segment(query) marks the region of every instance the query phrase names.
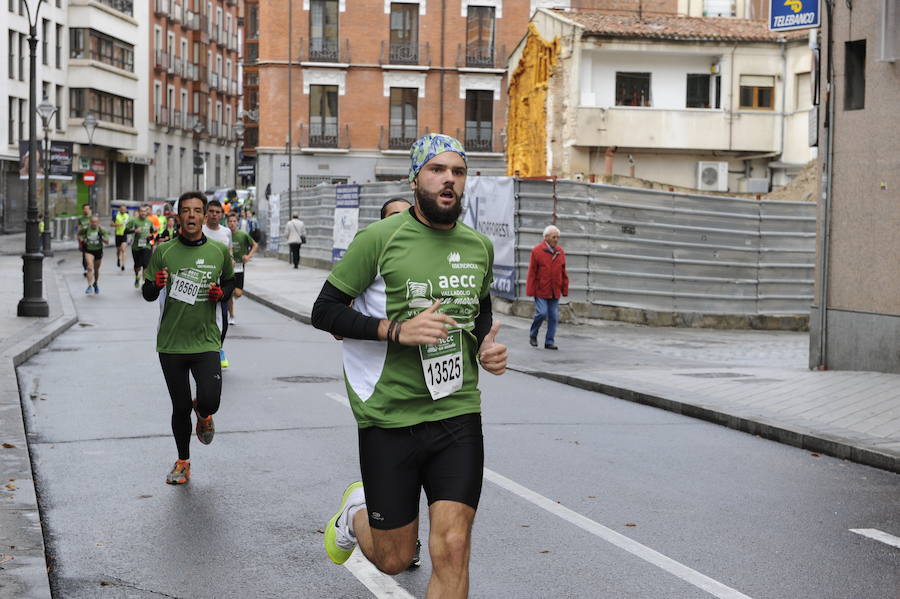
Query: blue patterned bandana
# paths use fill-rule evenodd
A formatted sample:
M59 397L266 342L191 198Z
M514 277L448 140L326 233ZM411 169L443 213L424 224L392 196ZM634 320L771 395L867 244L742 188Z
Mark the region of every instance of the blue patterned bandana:
M423 166L430 160L439 154L450 151L459 154L465 162L467 159L465 151L461 142L455 138L442 134L427 134L413 143L410 150L410 154L411 164L409 172L409 182L413 181Z

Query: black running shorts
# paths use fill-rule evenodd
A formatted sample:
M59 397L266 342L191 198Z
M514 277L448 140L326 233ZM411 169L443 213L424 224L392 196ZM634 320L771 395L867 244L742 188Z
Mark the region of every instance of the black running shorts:
M481 414L467 414L438 421L421 423L410 427L390 428L371 427L359 429L359 444L360 462L370 526L377 529L387 530L399 528L415 520L419 510L420 489L424 488L429 505L439 500L456 501L477 509L482 486L484 455Z
M83 253L88 254L94 256L96 262L97 261L102 260L103 256L103 248L96 250L91 250L85 249Z
M135 268L148 268L149 263L152 252L151 248L142 248L144 249L132 248L132 255Z
M115 235L115 245L117 248L121 245L127 242L127 235L117 235L119 234Z

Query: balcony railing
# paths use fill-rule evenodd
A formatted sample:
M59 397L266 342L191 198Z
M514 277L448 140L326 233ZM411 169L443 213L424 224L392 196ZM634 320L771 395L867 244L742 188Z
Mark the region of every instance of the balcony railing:
M184 78L196 81L198 79L197 70L197 65L193 63L189 62L185 62L183 74Z
M170 55L168 60L167 71L170 74L178 74L181 72L182 64L181 59L173 55Z
M133 0L99 0L100 3L128 15L133 16Z
M200 30L200 15L196 13L189 11L185 11L183 22L183 28L190 30Z
M227 91L228 89L228 82L229 80L225 78L220 76L218 86L219 91L223 92L223 93Z
M198 119L198 115L190 113L185 113L182 124L184 130L191 131L193 128L194 124Z
M379 149L384 150L401 150L408 151L413 143L422 135L416 125L410 124L405 125L392 125L388 127L381 126L380 130ZM429 130L426 126L423 134L428 134Z
M456 138L464 141L464 146L467 152L502 153L505 151L505 131L481 126L483 127L466 127L464 131L464 136L461 136L462 132L459 128L456 131Z
M161 71L168 70L169 57L166 52L161 50L157 50L155 54L155 69Z
M220 30L214 26L209 29L209 41L218 43Z
M164 17L168 16L169 12L169 0L155 0L155 8L154 12L155 16L160 17Z
M339 149L350 149L350 137L348 125L314 123L309 125L301 125L300 132L300 146L306 148Z
M169 116L169 109L165 106L161 105L156 107L155 112L155 119L154 121L157 126L164 127L168 127L170 121Z
M459 44L457 55L457 67L500 69L506 69L506 65L507 55L505 46L500 47L499 51L494 47L469 47L465 44Z
M210 121L207 127L207 131L209 136L215 138L219 136L219 132L220 124L218 121Z
M182 129L182 115L181 111L174 110L171 114L171 120L170 124L173 129Z
M342 44L338 39L326 38L312 38L308 40L301 38L300 42L301 52L301 61L310 62L326 62L349 63L350 59L349 40L344 40Z
M216 72L209 72L208 82L209 86L214 88L218 88L219 82L219 74Z
M176 3L172 3L170 9L169 18L172 22L177 23L181 23L183 19L183 8L182 4Z
M430 45L428 42L422 43L394 43L382 40L381 45L380 64L411 65L431 66Z

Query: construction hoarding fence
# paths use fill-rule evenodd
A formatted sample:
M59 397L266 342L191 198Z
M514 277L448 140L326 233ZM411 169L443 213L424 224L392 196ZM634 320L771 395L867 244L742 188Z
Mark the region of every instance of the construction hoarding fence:
M530 315L532 299L524 296L531 248L542 240L542 232L549 223L561 229L560 243L566 251L571 294L563 302L563 316L599 317L657 325L805 329L813 297L816 221L815 204L716 197L566 181L481 177L475 188L472 176L466 189L478 189L477 212L485 217L477 220L468 198L463 220L482 229L495 243L495 255L503 256L506 249L496 246L510 244L511 264L498 263L510 281L494 289L498 310ZM311 265L329 269L332 264L337 185L323 185L293 192L291 205L306 225L308 242L302 250L302 260ZM400 196L412 202L412 193L405 182L359 184L359 229L378 219L381 206L388 198ZM289 219L287 194L282 195L279 208L282 224ZM503 180L507 180L514 200L508 208L503 206L505 196ZM505 230L503 214L511 214L514 231ZM490 189L495 189L498 197L492 201ZM288 253L283 243L278 252Z

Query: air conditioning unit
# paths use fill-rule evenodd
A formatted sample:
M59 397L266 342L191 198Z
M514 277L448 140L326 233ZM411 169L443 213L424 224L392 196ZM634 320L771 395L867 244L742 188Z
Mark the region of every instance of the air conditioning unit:
M708 191L728 191L728 162L711 162L701 161L697 163L697 189Z

